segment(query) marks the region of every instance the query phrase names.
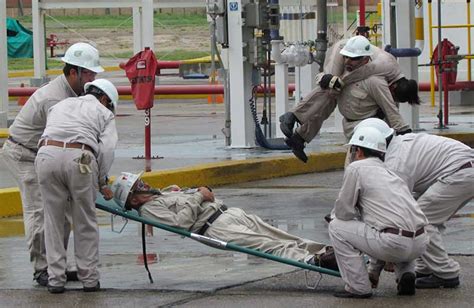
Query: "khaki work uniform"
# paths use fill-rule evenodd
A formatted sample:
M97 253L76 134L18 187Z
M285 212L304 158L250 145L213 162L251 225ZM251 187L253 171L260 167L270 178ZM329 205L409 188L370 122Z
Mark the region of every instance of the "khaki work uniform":
M266 223L256 215L250 215L238 208L229 208L219 216L207 229L202 235L246 247L273 254L280 257L306 262L316 254L322 254L325 250L325 245L297 237L289 234ZM220 199L213 202L203 202L201 193L188 194L181 192L172 192L157 196L151 201L139 208L142 216L161 223L186 229L194 233L198 233L211 216L224 204Z
M334 249L341 275L346 285L346 291L357 294L367 294L372 292L364 257L364 253L378 260L395 263L396 278L400 278L405 272L414 272L415 260L425 251L428 240L426 232L420 233L428 221L412 196L405 182L393 172L387 169L380 159L372 157L350 163L345 170L343 184L334 208L335 218L329 225L329 233ZM419 235L410 237L399 234L384 232L388 227L398 231L403 230L414 233L418 231Z
M389 145L385 158L385 163L388 169L392 170L405 180L411 190L418 196L417 202L427 218L430 224L427 229L430 239L426 252L417 260L416 271L425 274L434 274L440 278L447 279L459 277L460 268L459 263L450 258L444 247L441 235L444 229L444 223L448 220L470 200L474 197L474 150L468 146L449 138L421 133L419 134L408 134L394 137Z
M404 130L408 128L399 115L397 105L393 100L388 85L403 77L396 59L390 54L376 47L369 63L362 66L351 72L345 72L344 67L344 59L340 52L347 40L343 40L335 44L328 52L324 66L324 72L316 76L317 85L292 111L302 125L295 130L306 142L310 142L320 130L324 121L329 117L338 105L341 113L344 117L343 124L345 136L349 141L353 129L361 120L375 116L380 108L383 112L389 125L396 130ZM328 73L340 76L345 84L341 92L330 89L321 89L319 82L323 75Z
M65 205L70 202L74 236L74 248L79 280L83 283L84 287L95 287L100 279L97 267L99 259L98 253L99 235L95 207L96 194L99 186L105 185L107 174L112 164L114 156L114 151L117 141L117 135L113 113L105 107L92 95L86 95L81 97L65 99L50 109L47 124L41 139L44 145L40 147L36 160L36 170L38 175L40 188L45 204L44 209L46 254L48 263L49 285L54 286L64 286L66 282L65 270L66 266L66 250L61 240L64 236ZM68 144L62 146L48 145L48 141L60 141ZM82 145L82 148L68 148L73 145Z
M65 75L60 75L47 84L35 91L22 108L9 128L10 137L3 145L3 155L6 165L19 186L23 209L23 217L25 228L25 234L30 256L30 261L33 262L34 270L38 272L46 269L47 265L44 238L44 222L43 203L34 164L38 148L38 142L45 128L49 108L65 98L78 96L68 84ZM65 231L64 246L67 247L69 231ZM70 228L67 221L66 226Z

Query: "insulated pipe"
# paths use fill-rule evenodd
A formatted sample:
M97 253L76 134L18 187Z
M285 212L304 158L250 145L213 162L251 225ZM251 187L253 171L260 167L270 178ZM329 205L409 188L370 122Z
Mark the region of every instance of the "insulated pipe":
M160 95L160 94L164 95L183 94L187 95L200 94L224 94L224 85L161 85L159 86L155 86L154 94ZM8 88L8 95L13 97L30 96L39 88L33 87L17 87L13 88ZM117 86L118 93L121 95L132 95L131 86ZM264 93L264 87L260 85L257 89L257 93ZM288 91L291 92L295 90L294 84L290 84L288 87ZM273 94L275 91L275 87L273 84L270 89Z
M423 24L424 26L423 9L423 0L416 0L415 3L415 9L414 13L415 17L415 48L418 48L420 51L420 55L423 50L424 46L424 29Z

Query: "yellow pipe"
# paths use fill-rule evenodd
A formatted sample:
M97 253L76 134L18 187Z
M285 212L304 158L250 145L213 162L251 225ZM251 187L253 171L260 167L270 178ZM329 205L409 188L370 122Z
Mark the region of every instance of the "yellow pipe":
M468 54L471 54L471 29L469 26L467 29L467 48ZM468 58L467 67L467 77L468 81L471 81L471 58ZM470 4L470 0L467 0L467 23L470 24L470 11L471 7Z
M434 25L433 24L433 28L467 28L469 29L474 26L473 24L453 24L451 25L443 25L439 27L440 26Z
M432 5L431 1L428 1L428 9L429 29L429 55L432 63L433 61L432 57L433 53L433 37L432 33L433 29L432 20ZM435 102L434 91L435 87L434 76L434 68L432 64L430 67L430 86L431 106L435 108Z

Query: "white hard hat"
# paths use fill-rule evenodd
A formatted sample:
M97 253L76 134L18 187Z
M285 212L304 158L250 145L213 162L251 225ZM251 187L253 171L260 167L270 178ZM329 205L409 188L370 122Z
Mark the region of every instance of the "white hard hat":
M376 118L369 118L360 122L354 129L354 131L360 128L365 127L371 127L376 128L386 139L394 134L394 129L388 126L388 124L384 121L380 119Z
M386 140L384 136L376 128L370 127L362 127L354 131L353 135L348 144L365 148L384 153L386 152Z
M363 56L371 56L373 53L373 47L370 42L365 36L359 35L351 38L350 38L340 52L341 55L346 56L351 58Z
M113 197L116 203L125 210L126 203L130 193L135 184L140 178L142 176L143 172L136 174L126 172L122 172L121 175L116 178L111 187L113 193Z
M97 49L88 43L76 43L69 47L65 53L64 57L60 58L64 62L73 65L87 69L96 73L100 73L105 70L100 66L99 53Z
M95 79L95 80L91 82L87 82L84 86L84 91L87 92L87 91L90 86L94 86L96 87L105 93L111 101L114 110L114 114L116 113L118 98L119 98L117 89L116 88L109 80L105 79Z

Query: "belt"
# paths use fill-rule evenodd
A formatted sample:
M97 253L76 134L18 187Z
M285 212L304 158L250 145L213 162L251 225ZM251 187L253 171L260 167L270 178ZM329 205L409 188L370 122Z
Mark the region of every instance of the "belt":
M89 146L85 144L81 143L66 143L61 141L49 140L44 140L40 142L40 147L45 146L53 146L65 148L73 148L78 149L87 150L93 153L94 153L93 149Z
M422 227L415 232L409 231L404 230L395 228L386 228L380 231L383 233L388 233L395 234L410 238L414 238L424 233L425 232L424 227Z
M223 205L212 215L211 215L204 225L201 227L197 233L200 235L204 235L204 234L207 230L218 217L228 209L225 205Z
M474 163L472 162L468 162L466 163L459 168L458 171L464 169L468 168L472 168L474 167Z
M13 143L21 146L35 153L37 153L37 150L35 149L29 148L24 145L21 143L15 140L13 137L9 136L8 136L7 140L11 141Z

